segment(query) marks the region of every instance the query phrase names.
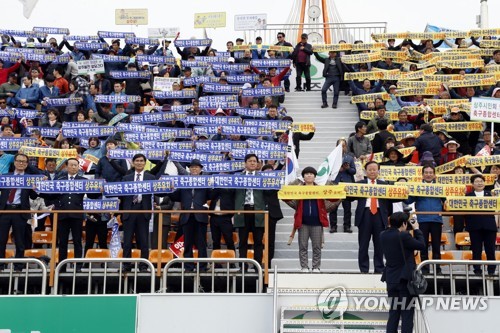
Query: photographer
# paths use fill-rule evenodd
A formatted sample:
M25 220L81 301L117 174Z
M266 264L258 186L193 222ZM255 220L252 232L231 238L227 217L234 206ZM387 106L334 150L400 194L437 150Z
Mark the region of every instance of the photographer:
M423 235L419 228L419 223L413 220L408 223L409 215L402 212L396 212L389 217L390 227L380 234L380 239L386 263L381 281L386 282L388 294L391 306L388 319L386 332L391 333L398 332L398 327L400 316L402 320L402 326L401 333L411 333L413 329L414 302L412 300L414 296L410 295L407 285L411 279L412 273L416 269L416 264L414 258L414 251L425 250L425 244ZM414 238L407 230L413 229Z

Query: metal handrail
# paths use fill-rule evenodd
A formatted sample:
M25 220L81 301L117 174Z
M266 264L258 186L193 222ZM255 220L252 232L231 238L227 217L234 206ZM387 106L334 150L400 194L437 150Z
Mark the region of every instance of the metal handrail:
M34 258L0 258L0 265L5 264L9 265L10 263L9 278L8 295L12 294L11 293L13 279L15 280L14 282L16 289L18 281L17 278L23 275L25 276L24 289L24 294L27 294L28 283L29 277L29 270L30 272L29 264L35 264L40 267L42 276L41 277L41 295L46 295L47 269L44 263L38 259ZM25 272L15 272L14 267L15 264L25 264Z
M487 277L485 274L485 266L500 266L500 261L478 260L439 260L434 259L430 260L426 260L422 262L418 265L416 269L421 271L423 267L429 266L433 265L433 275L434 291L434 295L438 295L437 292L437 282L438 276L436 270L437 265L450 265L449 274L450 290L454 296L456 292L454 282L455 279L462 276L457 274L454 275L452 266L465 266L465 276L467 292L467 295L470 295L470 285L469 287L470 275L469 270L470 266L476 265L481 266L482 272L481 277L483 288L483 292L485 296L489 296L486 293L487 288L486 287ZM499 278L498 282L500 287L500 268L494 276Z
M75 268L73 269L72 276L72 294L75 294L75 284L77 275L86 275L88 278L87 289L87 293L90 294L91 285L91 278L93 274L92 263L97 263L104 264L104 271L93 271L96 273L103 274L103 293L105 294L107 282L107 277L112 273L107 271L110 269L116 270L116 268L108 267L108 263L120 263L118 270L119 285L118 289L120 294L122 283L122 279L123 275L133 274L134 278L134 290L137 290L137 279L138 275L137 270L138 264L146 264L151 271L142 273L141 274L150 274L150 292L154 294L155 288L155 269L153 264L149 260L141 258L73 258L64 260L56 267L55 274L54 289L53 293L54 295L58 294L59 279L61 274L61 269L66 268L68 263L74 265L88 263L89 265L88 272L77 273ZM130 263L134 265L135 271L133 272L125 272L123 268L123 263Z
M252 276L251 274L245 273L245 264L253 265L257 273L258 293L263 292L263 284L262 267L254 259L242 258L176 258L176 259L169 261L165 266L163 270L162 283L163 287L162 291L166 293L169 271L170 267L176 264L181 264L181 292L184 293L184 277L195 275L197 283L200 279L200 276L211 276L212 291L213 293L214 280L215 276L225 275L228 285L230 276L242 276L242 293L244 293L244 285L245 275ZM191 273L185 272L185 263L191 263L196 264L196 271ZM212 264L210 269L203 273L200 273L200 263ZM231 272L230 264L236 264L236 263L240 264L241 272ZM220 269L217 272L214 263L226 264L226 270ZM196 283L193 291L197 292Z

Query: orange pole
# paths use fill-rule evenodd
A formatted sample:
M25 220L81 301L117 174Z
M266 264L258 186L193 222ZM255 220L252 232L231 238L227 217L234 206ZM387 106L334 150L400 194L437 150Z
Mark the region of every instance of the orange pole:
M297 43L301 41L301 36L303 32L304 21L305 17L306 5L306 0L302 0L300 16L300 23L298 31L297 39Z
M332 43L330 30L329 30L328 26L329 20L327 9L327 0L322 0L322 11L323 21L324 39L325 44L330 44Z

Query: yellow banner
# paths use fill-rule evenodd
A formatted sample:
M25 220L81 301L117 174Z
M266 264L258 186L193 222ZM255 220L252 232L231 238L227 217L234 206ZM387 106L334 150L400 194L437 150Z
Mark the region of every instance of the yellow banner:
M441 74L436 74L432 75L424 75L423 81L439 81L444 83L448 82L452 80L460 80L464 77L462 75L456 74L451 75Z
M429 75L434 74L437 70L437 68L435 67L429 67L431 68L426 68L421 70L408 73L407 73L404 75L402 75L402 79L405 80L410 80L423 79L425 75Z
M480 43L480 47L483 48L500 48L500 40L482 40Z
M315 132L315 127L314 123L307 123L297 122L292 124L292 130L295 132L299 132L306 133ZM285 132L285 130L276 130L276 132Z
M467 162L470 155L466 155L466 156L461 157L452 161L436 167L435 172L437 174L441 174L452 171L457 167L460 166L465 166Z
M288 200L311 199L345 199L346 195L343 185L310 186L294 185L284 185L278 193L278 198L281 200Z
M411 54L411 55L410 59L419 61L422 60L428 60L434 57L433 53L425 54L420 53L416 51L413 51Z
M443 106L447 107L451 105L453 105L465 103L469 103L469 99L424 99L424 103L432 107L435 106Z
M360 81L365 79L374 80L383 79L384 77L384 73L380 71L371 71L369 72L346 72L344 75L344 79L347 80L360 80Z
M480 51L479 55L483 57L492 57L495 50L496 49L480 49Z
M371 36L374 40L378 40L397 39L404 39L408 38L408 32L405 32L401 33L386 33L372 34Z
M407 178L422 176L422 167L420 166L403 166L399 167L389 166L380 166L379 177L383 179L387 177L409 177Z
M359 43L357 44L352 44L352 51L356 51L373 50L382 49L386 48L386 44L384 43Z
M395 58L401 59L405 59L409 57L409 53L405 51L397 51L381 50L381 57L384 58L388 58L397 59Z
M418 115L422 110L421 106L406 106L408 107L403 107L402 109L408 112L409 115ZM432 107L432 111L434 115L441 115L446 113L447 111L446 107Z
M426 88L414 88L398 89L396 93L396 96L405 96L426 95L436 95L439 93L440 87L430 87Z
M447 31L445 32L446 38L467 38L469 38L470 35L471 36L469 31Z
M291 52L293 51L293 47L287 46L273 45L269 45L269 46L268 50L280 52ZM234 49L236 46L232 48Z
M352 96L351 99L352 103L364 103L373 102L377 98L382 98L384 101L388 101L392 99L391 98L389 94L385 92L381 92L383 93L377 93L367 94Z
M416 149L416 147L405 147L407 148L402 148L398 149L399 152L403 154L404 157L406 157ZM382 162L384 158L383 156L383 152L373 154L372 160L378 163L380 163ZM391 176L386 175L386 176L382 177L386 180ZM386 168L383 166L381 166L381 168Z
M368 63L382 60L380 52L377 52L373 53L366 53L358 54L346 55L341 58L342 62L348 64Z
M374 118L377 114L377 112L375 111L362 111L360 115L360 119L365 120L370 120ZM398 116L398 112L386 112L390 120L395 121L399 120Z
M450 198L446 201L446 210L451 211L496 211L500 210L500 198L496 197L485 197L465 196L456 197Z
M500 155L492 155L490 156L472 156L468 158L466 165L468 167L479 167L493 165L500 165Z
M314 53L315 52L320 52L318 53L324 52L336 51L334 52L342 51L347 51L352 49L353 45L351 44L343 43L345 44L314 44L312 45Z
M392 133L395 137L398 142L405 138L408 135L415 135L413 136L417 137L420 135L420 131L418 130L414 131L400 131L392 132Z
M441 61L452 61L471 60L477 60L481 59L481 55L476 53L455 53L439 52L441 53L436 53L437 58Z
M452 196L461 196L465 195L466 191L466 185L445 185L433 183L405 183L408 187L408 195L416 197L433 197L446 198Z
M76 149L58 149L38 147L33 147L23 146L18 152L24 154L30 157L34 157L55 158L77 158L78 154Z
M472 68L483 68L485 65L483 60L481 59L475 59L477 60L473 60L451 61L439 61L437 64L438 67L443 68L461 69Z
M99 161L99 158L98 158L94 156L89 154L90 155L86 155L85 158L86 159L92 162L97 165Z
M464 122L452 122L438 123L433 125L434 131L442 130L446 130L448 132L459 132L478 131L482 131L483 129L483 123L478 121L472 121Z
M404 77L404 73L403 73L399 70L395 69L397 70L394 70L382 71L384 80L399 81L400 79Z
M398 89L419 88L419 89L426 88L433 88L437 87L438 89L441 85L441 81L398 81L397 85Z
M470 178L475 174L450 174L448 175L437 175L436 178L436 182L440 184L448 185L457 184L461 185L466 184L464 185L471 184ZM482 174L485 178L485 184L487 185L493 185L496 179L496 175L492 174Z
M465 87L486 86L490 86L496 84L496 80L494 76L492 76L489 78L475 80L477 79L457 80L458 81L453 80L448 82L448 87L452 88L461 87Z
M485 69L487 73L500 72L500 65L494 64L490 65L487 65L485 68Z
M412 32L408 33L408 39L417 40L426 40L430 39L435 40L440 40L446 38L446 33L442 32L423 32L411 33Z
M226 27L226 12L211 12L207 13L194 13L194 28L213 28Z
M496 36L500 35L500 28L489 28L485 29L473 29L469 31L470 35L476 37L476 38L484 36Z
M406 186L393 185L363 184L359 184L345 183L345 188L346 196L352 197L365 198L369 198L376 197L374 198L399 199L407 199L407 193Z

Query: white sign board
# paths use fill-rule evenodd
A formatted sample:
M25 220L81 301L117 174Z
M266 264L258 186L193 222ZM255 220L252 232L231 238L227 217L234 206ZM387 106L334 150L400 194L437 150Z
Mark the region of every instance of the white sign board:
M172 87L173 83L180 83L179 78L161 77L155 77L154 79L153 86L153 90L156 91L173 91Z
M148 25L148 11L147 7L142 9L115 9L115 25Z
M263 30L267 28L267 14L247 14L243 15L234 15L234 31L257 30Z
M148 37L151 38L163 38L163 39L176 37L177 33L181 31L179 27L167 27L165 28L148 28Z
M471 120L476 120L488 122L500 122L500 99L496 98L471 98L471 109L470 114Z
M102 59L92 59L90 60L82 60L77 62L78 70L78 74L81 75L85 75L91 73L95 74L96 73L105 73L104 60Z

